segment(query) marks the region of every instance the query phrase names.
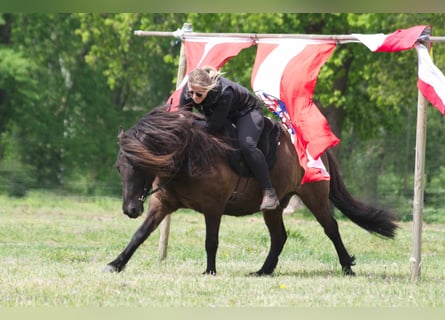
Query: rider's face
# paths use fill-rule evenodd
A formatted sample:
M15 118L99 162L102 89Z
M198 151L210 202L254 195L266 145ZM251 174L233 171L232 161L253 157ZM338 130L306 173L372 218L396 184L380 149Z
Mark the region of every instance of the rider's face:
M196 104L199 104L203 102L203 101L207 96L207 91L198 86L194 86L189 84L188 87L188 93L189 95Z

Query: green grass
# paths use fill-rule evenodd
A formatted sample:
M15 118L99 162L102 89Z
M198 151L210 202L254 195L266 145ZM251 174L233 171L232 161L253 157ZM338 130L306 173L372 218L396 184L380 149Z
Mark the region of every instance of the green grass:
M289 236L274 275L260 278L248 275L260 268L268 252L269 236L260 214L240 218L224 217L221 227L216 277L201 275L205 268L205 255L204 244L205 230L203 216L187 209L173 214L172 219L167 260L158 262L159 231L155 231L133 256L124 272L117 274L102 273L104 266L117 256L129 241L142 219L129 219L121 213L120 199L107 198L60 197L50 193L34 193L25 198L17 199L0 196L0 307L35 306L101 307L134 306L179 307L259 306L340 307L403 307L408 306L445 307L445 224L424 224L422 256L423 260L421 279L415 283L410 280L411 223L403 223L395 240L386 240L369 234L347 220L339 220L340 232L350 253L356 255L355 277L346 277L342 275L335 250L317 222L304 214L297 213L284 217Z

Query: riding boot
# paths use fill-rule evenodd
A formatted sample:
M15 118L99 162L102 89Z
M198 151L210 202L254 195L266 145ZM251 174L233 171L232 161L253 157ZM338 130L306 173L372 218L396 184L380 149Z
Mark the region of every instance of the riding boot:
M266 210L275 210L279 205L279 200L276 194L276 192L274 188L269 188L271 189L264 189L263 192L263 199L260 208L261 211Z

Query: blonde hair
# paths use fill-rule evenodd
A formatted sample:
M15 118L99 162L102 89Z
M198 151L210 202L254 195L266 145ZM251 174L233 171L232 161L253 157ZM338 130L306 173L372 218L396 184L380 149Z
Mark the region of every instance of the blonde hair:
M188 81L190 85L198 87L204 89L205 91L209 91L213 89L217 84L218 80L222 74L217 70L214 67L206 66L204 67L195 69L190 72Z

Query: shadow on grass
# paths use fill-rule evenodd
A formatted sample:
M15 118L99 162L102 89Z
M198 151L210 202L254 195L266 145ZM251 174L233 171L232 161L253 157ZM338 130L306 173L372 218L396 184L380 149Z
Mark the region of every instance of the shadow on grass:
M289 270L285 271L279 271L275 272L271 275L258 276L250 273L245 275L248 277L270 277L277 278L282 277L305 278L334 278L357 279L366 279L370 281L398 281L410 281L410 273L403 274L399 273L390 273L386 271L371 273L368 272L364 273L356 272L356 276L350 276L344 275L341 270L323 269L317 269L315 270L299 270L293 271Z

